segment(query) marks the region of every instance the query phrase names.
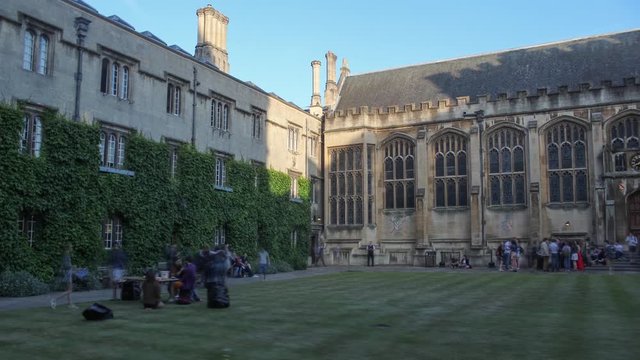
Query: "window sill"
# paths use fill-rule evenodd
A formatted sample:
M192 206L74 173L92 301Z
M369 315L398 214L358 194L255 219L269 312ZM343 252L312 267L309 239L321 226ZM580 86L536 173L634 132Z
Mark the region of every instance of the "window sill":
M468 211L470 207L466 206L458 206L456 207L433 207L432 210L436 212L461 212Z
M135 176L135 172L128 170L121 169L104 166L100 166L99 169L100 172L110 173L123 175L132 177Z
M233 189L230 187L224 186L214 185L214 189L220 191L229 192L233 192Z
M487 206L488 211L489 210L496 211L505 211L522 210L527 208L527 206L523 204L520 204L516 205L495 205Z
M335 224L330 224L332 225L327 225L325 226L333 230L360 230L364 228L364 225L361 224L353 225L339 224L341 225Z
M415 212L415 208L397 208L395 209L383 209L383 214L387 215L388 214L394 214L413 215Z
M300 198L290 198L291 203L292 202L299 203L303 203L303 200Z
M548 203L547 202L546 207L550 209L584 209L589 207L591 205L587 202L583 202L585 203Z

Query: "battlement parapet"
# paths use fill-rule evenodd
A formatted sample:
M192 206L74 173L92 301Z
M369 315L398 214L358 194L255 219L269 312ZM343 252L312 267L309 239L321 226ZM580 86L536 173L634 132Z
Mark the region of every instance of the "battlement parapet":
M560 85L554 88L545 87L536 89L535 91L523 90L507 93L499 93L494 95L462 96L453 99L449 98L428 100L418 103L377 107L362 106L328 112L325 118L330 119L357 117L362 115L375 116L387 116L391 114L430 114L442 112L449 112L458 110L467 112L472 109L483 109L488 116L493 109L497 114L516 106L521 109L529 109L533 111L551 110L557 108L575 105L585 106L620 101L640 101L640 77L628 77L615 82L611 80L602 80L599 84L585 83L579 83L572 86Z

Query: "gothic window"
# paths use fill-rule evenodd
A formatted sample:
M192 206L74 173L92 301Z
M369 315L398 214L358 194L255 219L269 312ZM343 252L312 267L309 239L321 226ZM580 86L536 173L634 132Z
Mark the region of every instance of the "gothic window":
M42 121L39 115L29 113L25 113L23 120L23 124L21 130L19 152L22 154L29 155L37 158L40 154L42 143Z
M613 159L614 171L624 171L628 170L628 152L635 152L640 151L640 119L634 115L622 118L614 122L610 128L611 147L613 154ZM578 149L579 153L575 155L585 154L584 149ZM584 157L579 160L586 162Z
M487 137L489 164L489 176L490 205L525 205L525 180L526 176L525 167L525 137L524 132L508 127L504 127L491 132Z
M414 188L415 179L414 176L414 156L415 146L411 141L401 138L397 138L387 142L384 146L385 160L384 158L385 176L384 180L385 186L385 209L391 209L414 208L415 199Z
M17 224L18 233L22 235L28 242L29 246L33 246L34 243L41 224L40 216L36 214L33 210L27 209L19 213Z
M254 112L252 115L252 137L255 139L260 139L262 136L262 131L263 123L262 125L264 115L261 113Z
M291 152L297 153L298 151L298 142L300 129L299 127L290 125L288 128L288 150Z
M50 46L50 36L42 31L42 30L31 27L25 31L23 42L23 69L29 71L34 71L39 74L44 75L48 75L50 72L50 57L51 53Z
M130 87L130 67L108 57L104 57L102 61L101 71L100 88L101 93L113 96L123 100L129 99Z
M363 217L363 178L362 145L356 145L347 147L333 148L329 151L329 179L330 189L329 193L330 215L330 223L333 225L362 225L364 220Z
M374 196L375 192L373 178L373 163L375 147L374 145L368 144L367 147L367 162L366 160L367 168L367 207L368 211L367 224L375 224L375 218L374 213L375 209L374 202Z
M568 121L564 121L547 130L546 135L547 145L549 200L552 203L575 203L588 201L588 184L587 177L588 171L587 166L586 155L587 151L586 146L586 129L581 125Z
M123 237L123 224L122 219L118 216L113 215L102 222L102 231L103 245L105 249L111 249L119 245L120 246L122 245Z
M182 90L181 86L176 83L169 82L167 86L167 110L166 108L167 113L180 116L181 110Z
M435 162L434 180L435 206L439 208L468 206L467 155L467 139L460 135L452 133L446 133L437 138L434 142L433 146Z
M219 130L225 132L229 132L230 114L230 104L222 100L215 98L211 98L210 120L211 126L214 130ZM254 128L254 138L255 137L255 126ZM258 116L255 113L254 116Z
M111 127L103 127L100 133L100 141L99 145L100 159L100 165L110 168L122 169L125 167L126 147L126 131L122 129L118 129Z

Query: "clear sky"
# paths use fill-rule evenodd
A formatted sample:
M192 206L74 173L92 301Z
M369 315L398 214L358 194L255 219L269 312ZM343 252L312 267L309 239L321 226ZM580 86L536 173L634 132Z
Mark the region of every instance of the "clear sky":
M348 59L352 74L363 73L577 38L640 28L640 0L545 0L523 1L485 0L480 1L380 0L83 0L107 16L116 14L140 31L150 31L170 45L175 44L193 54L197 39L197 23L196 10L210 3L229 18L227 44L232 75L244 81L251 81L268 92L273 92L303 108L308 108L311 97L311 61L315 59L322 61L321 93L324 94L325 62L324 55L329 49L338 56L338 72L343 57Z

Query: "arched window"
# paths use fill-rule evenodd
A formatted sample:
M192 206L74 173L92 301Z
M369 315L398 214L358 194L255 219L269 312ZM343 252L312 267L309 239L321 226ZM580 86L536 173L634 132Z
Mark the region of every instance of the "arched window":
M34 70L35 41L35 34L31 31L26 31L24 37L23 65L23 69L30 71Z
M120 84L120 90L119 97L124 100L128 99L129 95L129 69L126 65L122 67L122 72Z
M110 66L110 62L109 59L104 58L102 61L101 72L101 80L100 89L101 93L106 94L108 93L109 73Z
M329 185L330 223L333 225L362 225L364 220L363 217L363 181L362 145L354 145L352 146L334 148L329 151Z
M39 39L39 47L38 66L37 71L39 74L46 75L48 72L48 60L49 42L49 38L45 35L41 35Z
M614 171L624 171L628 170L628 152L637 152L640 147L640 120L638 116L634 115L630 116L624 117L616 121L611 125L610 130L611 147L613 154L613 163ZM585 161L585 159L581 159L581 161Z
M104 132L100 132L100 142L99 146L100 160L100 165L103 166L105 162L104 160L106 144L106 135Z
M414 170L415 146L411 141L403 138L397 138L385 143L384 150L385 157L384 161L385 175L385 209L415 208L415 185Z
M125 145L126 141L124 136L120 134L118 144L118 150L117 163L118 167L122 168L124 164L125 154Z
M111 88L110 93L113 97L118 95L118 88L119 64L117 63L112 63L111 68Z
M564 121L555 125L546 131L546 136L547 144L549 201L552 203L575 203L588 201L588 185L587 176L588 172L586 158L587 149L586 134L586 128L580 125L569 121Z
M110 167L114 167L115 165L116 151L116 137L114 134L110 134L109 137L107 153L107 166Z
M434 141L433 146L435 165L434 180L435 202L435 207L443 208L446 207L453 207L468 206L467 155L467 139L460 135L453 133L447 133L440 136Z
M229 117L229 113L228 115L229 109L228 105L225 104L223 108L223 120L222 129L226 131L228 131Z
M489 204L494 206L501 205L524 205L526 201L525 182L526 175L525 168L525 137L524 132L508 127L503 127L491 132L487 137L489 164L488 162L489 172L488 177L490 191Z

